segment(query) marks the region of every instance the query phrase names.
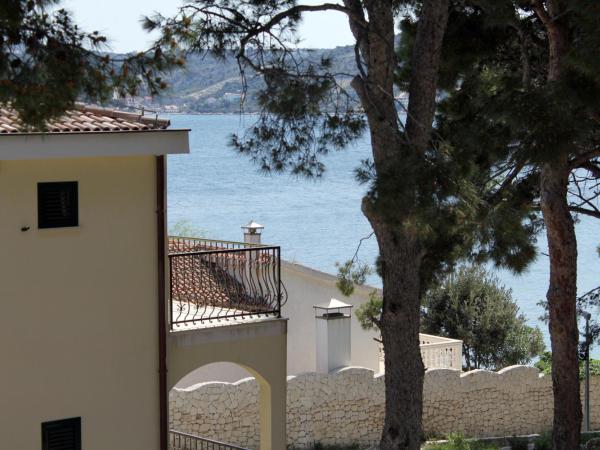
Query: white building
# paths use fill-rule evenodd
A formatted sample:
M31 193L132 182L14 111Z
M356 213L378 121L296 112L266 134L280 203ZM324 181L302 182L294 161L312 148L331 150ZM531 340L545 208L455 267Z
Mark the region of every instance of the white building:
M344 297L336 286L337 280L336 276L295 263L281 261L281 279L287 293L287 300L282 309L282 316L288 318L287 353L287 376L317 371L317 348L327 344L323 342L318 342L317 329L314 306L326 303L335 298L353 307L350 319L350 357L347 365L364 367L378 372L383 371L383 359L377 332L363 330L354 313L356 308L367 301L371 292L377 288L366 285L357 285L351 297ZM421 334L420 336L423 361L426 367L438 367L461 368L462 341ZM232 382L250 376L244 369L229 363L215 363L196 370L180 380L176 387L187 387L197 383L214 380ZM255 244L260 243L260 225L254 224L259 226L259 234L245 235L245 241Z

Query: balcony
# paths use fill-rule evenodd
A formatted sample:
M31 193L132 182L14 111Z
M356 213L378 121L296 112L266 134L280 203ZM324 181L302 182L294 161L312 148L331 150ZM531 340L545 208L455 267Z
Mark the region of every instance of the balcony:
M280 247L196 238L170 236L168 240L169 250L170 290L170 326L172 331L239 323L265 318L281 317L281 308L287 298L287 294L281 280L280 255Z
M420 333L419 337L421 354L425 368L435 368L462 369L462 341L460 340Z

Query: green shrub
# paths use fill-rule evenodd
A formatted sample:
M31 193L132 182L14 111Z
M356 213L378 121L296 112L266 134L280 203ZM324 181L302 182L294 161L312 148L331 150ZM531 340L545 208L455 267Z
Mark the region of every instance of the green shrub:
M509 446L510 444L511 450L528 450L528 448L529 440L526 438L522 438L515 437L511 438L507 438L507 442Z
M448 442L443 443L429 444L424 450L497 450L498 446L494 444L488 443L481 441L474 441L465 439L461 434L451 434L448 438Z
M538 450L552 450L552 439L550 431L545 433L542 433L539 437L535 439L534 444L535 442L535 449Z
M427 291L422 300L422 311L421 332L463 340L463 356L464 368L468 370L480 368L498 370L504 367L517 364L527 364L544 351L543 337L539 328L528 326L525 316L521 314L510 290L501 285L498 280L481 265L460 267L453 273Z
M360 448L357 444L353 444L349 447L345 446L345 447L334 445L324 445L320 443L315 443L313 447L313 450L360 450Z
M551 374L551 360L552 356L551 352L546 352L540 357L539 362L535 363L535 367L542 373L549 375ZM590 359L590 376L595 376L600 375L600 359ZM585 361L581 360L579 364L579 373L580 379L584 379L585 375Z
M600 438L599 438L595 437L597 438L592 438L588 440L587 441L585 447L586 450L595 450L600 449Z
M585 444L592 439L600 438L600 432L585 432L581 434L581 444L583 445Z
M498 450L499 446L496 444L491 443L482 441L473 441L475 442L470 442L470 450Z

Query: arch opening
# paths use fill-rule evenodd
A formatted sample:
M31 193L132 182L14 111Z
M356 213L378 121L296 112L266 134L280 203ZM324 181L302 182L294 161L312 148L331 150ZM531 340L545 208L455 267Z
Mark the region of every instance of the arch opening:
M272 393L270 385L257 371L241 364L225 361L204 364L184 375L169 392L169 421L171 450L182 450L194 445L192 438L183 435L190 435L204 440L222 443L250 450L262 450L271 449L271 413Z

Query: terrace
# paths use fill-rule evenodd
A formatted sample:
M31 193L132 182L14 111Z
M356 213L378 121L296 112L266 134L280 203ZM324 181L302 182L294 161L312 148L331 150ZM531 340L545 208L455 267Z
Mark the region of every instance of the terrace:
M175 331L211 327L257 321L281 317L281 308L287 298L287 294L281 280L280 247L276 246L195 238L170 236L168 240L170 277L170 330Z

